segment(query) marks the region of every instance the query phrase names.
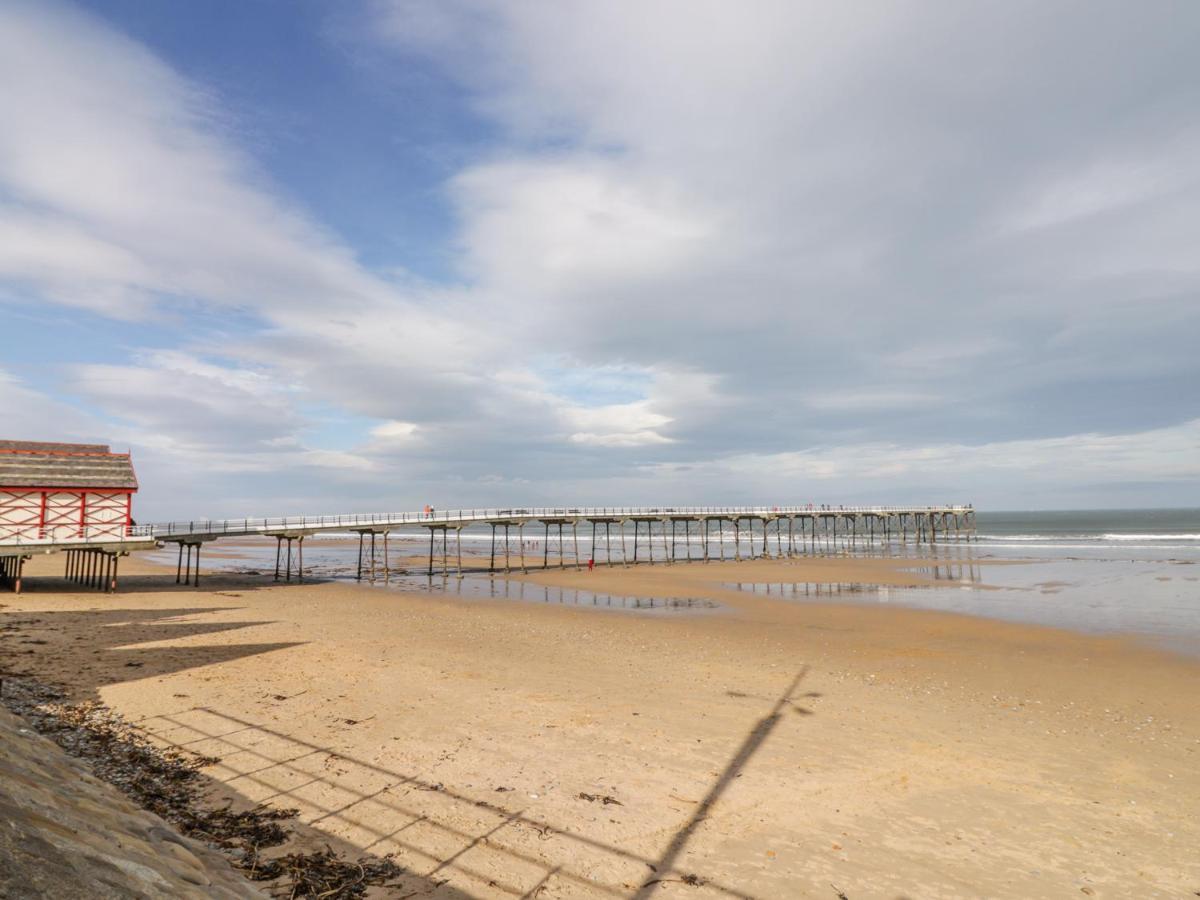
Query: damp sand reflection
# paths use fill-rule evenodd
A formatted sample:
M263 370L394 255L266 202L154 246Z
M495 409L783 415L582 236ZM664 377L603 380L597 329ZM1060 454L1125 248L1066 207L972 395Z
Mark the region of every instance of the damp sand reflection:
M719 609L721 604L712 599L700 597L642 597L531 583L523 581L478 575L460 576L402 576L373 582L378 587L411 592L423 592L472 599L502 600L642 612L668 612L709 611Z

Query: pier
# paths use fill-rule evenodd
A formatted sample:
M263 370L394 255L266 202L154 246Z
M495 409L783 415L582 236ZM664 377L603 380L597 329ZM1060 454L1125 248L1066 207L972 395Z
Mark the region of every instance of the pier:
M180 521L155 524L87 526L70 529L0 529L0 582L19 592L24 563L35 554L66 553L66 576L74 582L110 592L117 590L118 559L131 551L178 545L177 583L198 585L201 547L219 539L258 536L276 540L275 581L304 580L303 544L307 536L342 533L358 538L357 578L390 573L389 535L400 530L428 530L428 574L464 574L461 533L468 528L491 529L488 571L509 573L537 568L580 568L589 561L595 565L671 564L729 559L783 558L884 544L931 543L975 540L976 516L973 506L835 506L687 507L563 507L467 509L415 512ZM525 551L526 529L542 543L541 565L530 566ZM515 565L512 543L515 536L520 553Z

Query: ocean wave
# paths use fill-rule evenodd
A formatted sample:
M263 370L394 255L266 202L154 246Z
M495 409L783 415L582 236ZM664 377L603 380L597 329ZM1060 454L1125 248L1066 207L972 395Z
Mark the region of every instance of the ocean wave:
M1097 543L1147 541L1156 542L1200 542L1200 533L1105 533L1101 534L1091 533L1061 533L1057 534L1017 534L1013 535L993 534L980 534L976 536L980 542L1001 542L1005 543L1083 541Z
M1012 535L983 533L976 536L978 540L983 541L1021 542L1028 541L1083 540L1091 539L1100 540L1101 535L1073 534L1018 534Z
M1113 541L1132 541L1136 540L1155 541L1200 541L1200 533L1152 534L1112 533L1102 535L1102 539Z

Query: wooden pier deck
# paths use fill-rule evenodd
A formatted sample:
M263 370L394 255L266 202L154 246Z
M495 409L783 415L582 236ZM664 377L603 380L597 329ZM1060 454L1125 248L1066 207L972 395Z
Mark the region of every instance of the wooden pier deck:
M177 582L198 584L201 546L223 538L262 536L277 540L275 579L304 579L303 539L319 533L358 534L358 576L374 568L380 543L388 566L388 535L401 529L423 528L429 531L428 573L433 574L439 535L442 574L449 573L449 534L454 533L458 573L462 573L461 533L468 527L491 528L489 571L513 572L511 545L513 531L523 546L526 527L541 526L543 567L551 567L551 538L558 540L553 565L615 564L698 561L726 558L727 531L732 531L734 558L766 556L787 557L842 543L854 546L886 542L925 542L973 540L977 534L974 506L803 506L581 507L488 508L415 512L182 521L145 525L31 533L26 529L0 534L0 582L20 591L23 563L34 554L67 553L66 577L85 585L115 591L119 559L130 552L175 543L179 549ZM588 557L580 554L580 524L591 529L582 536ZM530 568L522 551L519 568ZM678 553L681 537L687 553ZM614 555L614 536L621 555ZM692 533L699 537L699 554Z

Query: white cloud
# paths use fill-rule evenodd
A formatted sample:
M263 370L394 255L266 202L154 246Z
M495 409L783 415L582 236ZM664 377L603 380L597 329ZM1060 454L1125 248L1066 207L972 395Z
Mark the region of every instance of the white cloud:
M42 439L50 441L69 441L107 443L106 426L101 420L70 404L66 403L28 385L12 373L0 367L0 409L4 410L9 439Z
M672 439L659 431L671 423L670 417L653 411L648 401L637 401L629 403L590 407L575 406L564 409L563 414L572 431L569 438L572 443L603 447L640 447L650 445L671 443Z
M56 4L15 2L0 10L0 115L0 186L10 201L0 208L0 273L46 285L56 300L125 317L144 312L146 298L193 297L220 305L248 306L265 315L291 308L327 309L330 303L381 303L390 297L387 286L357 266L348 250L290 205L273 196L265 178L228 138L215 102L136 43L109 30L91 18Z
M371 429L372 436L391 443L396 442L406 443L412 440L418 433L419 427L415 422L389 421L376 426Z
M661 189L656 196L629 180L623 172L597 160L577 160L570 163L544 162L490 164L471 168L454 180L454 191L466 226L462 237L472 272L492 286L518 291L533 289L561 297L594 280L640 279L673 269L704 247L714 230L702 211Z
M259 450L273 442L292 438L302 425L285 388L263 373L207 363L182 353L154 353L137 365L85 364L76 368L72 385L73 390L117 420L129 423L151 434L161 434L173 442L193 448L219 449L239 446L247 450Z

